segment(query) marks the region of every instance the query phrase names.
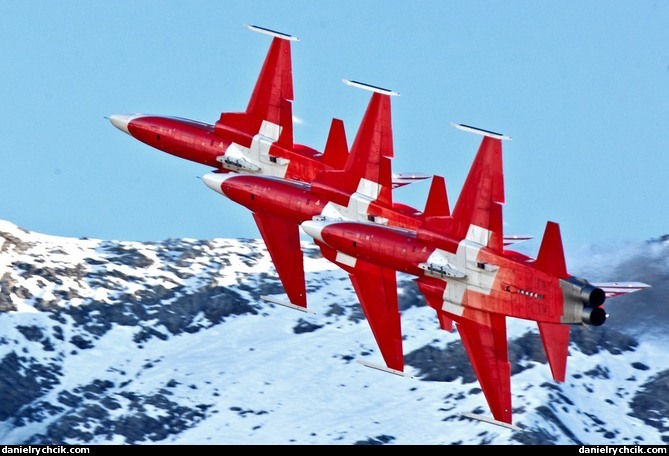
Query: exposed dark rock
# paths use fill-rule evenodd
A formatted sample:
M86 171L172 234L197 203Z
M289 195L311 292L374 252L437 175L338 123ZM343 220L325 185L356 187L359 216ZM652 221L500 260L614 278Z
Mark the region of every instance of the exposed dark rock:
M366 318L362 309L361 305L357 302L353 303L340 302L336 303L330 304L325 314L327 316L339 316L344 317L348 316L347 319L352 322L357 323L364 321Z
M324 325L318 325L314 324L300 318L297 325L293 329L293 333L298 334L307 333L315 331Z
M594 368L583 373L593 378L604 379L609 379L610 377L610 373L608 369L599 365L598 365Z
M18 262L18 261L13 264L16 269L20 271L20 275L24 277L33 276L41 278L46 281L59 285L63 284L62 278L63 275L61 271L50 267L40 267L32 263L24 262Z
M535 332L527 332L520 337L509 341L508 349L509 353L509 361L511 364L511 374L514 375L530 367L526 362L538 363L543 364L547 363L545 352L539 333Z
M268 295L283 294L284 290L277 276L271 276L263 273L253 277L247 277L247 280L239 283L238 288L243 291L248 292L253 298L255 300L259 301L263 295Z
M68 407L77 407L82 403L83 399L79 396L72 393L68 391L63 391L58 394L58 402Z
M124 243L106 243L104 249L109 255L109 261L113 263L128 266L134 269L140 269L148 267L152 265L153 261L133 247L124 245Z
M469 383L476 382L477 380L464 348L459 340L448 344L445 349L441 349L428 345L405 355L405 363L419 370L418 376L423 380L430 381L451 382L461 378L464 383Z
M121 408L122 406L116 399L110 396L106 396L101 399L100 404L104 407L109 410L116 410Z
M23 241L17 237L8 232L0 231L0 237L4 238L5 242L0 243L0 252L7 252L13 250L22 253L26 251L30 246L29 244ZM27 234L31 233L23 228L16 227L21 231Z
M447 349L439 349L429 345L405 355L405 363L421 370L419 375L425 381L444 381L451 382L462 376L464 384L477 381L471 364L460 340L448 344ZM518 338L509 341L508 349L512 376L530 367L526 362L545 363L547 362L540 336L533 332L529 332Z
M420 291L415 281L411 280L406 280L402 281L398 281L398 303L400 311L404 311L412 307L421 307L426 305L424 296Z
M152 337L158 337L164 340L167 334L156 328L156 323L172 334L178 334L182 332L195 332L200 328L192 325L200 313L212 324L220 323L226 317L248 313L257 314L255 308L251 305L234 290L223 287L204 287L195 292L186 292L181 286L171 290L161 286L157 286L134 294L120 297L120 304L115 304L92 302L85 306L65 308L62 311L68 314L87 331L99 338L115 324L126 326L139 326L143 328L135 337L136 342L143 342ZM144 327L147 320L152 321L151 326Z
M86 398L91 399L97 397L101 394L115 386L114 383L108 380L103 380L95 379L92 383L82 386L78 387L73 390L76 393L84 393L85 398L87 394L93 395Z
M245 409L242 407L237 406L233 406L229 408L230 410L235 412L239 415L243 417L247 415L264 415L268 413L267 411L261 410L258 411L250 409Z
M326 316L341 316L345 315L347 311L346 308L336 303L331 305L330 305L328 309L325 313Z
M380 445L389 444L393 442L396 438L393 436L383 434L372 438L373 437L367 438L369 439L354 442L354 445Z
M0 421L10 418L25 405L33 401L58 384L61 371L59 366L52 364L44 364L32 359L20 357L13 351L5 356L0 363L0 411Z
M511 435L511 439L525 445L553 445L558 441L558 437L549 433L546 429L540 428L533 428L529 429L524 429L515 432Z
M7 312L16 310L16 306L12 301L10 295L11 295L11 291L15 284L10 274L7 272L0 277L0 312Z
M669 425L667 421L669 414L669 370L660 373L654 376L641 386L630 402L630 407L634 411L630 414L664 433L669 433Z
M608 328L604 326L598 327L586 327L579 326L571 328L570 337L572 343L577 346L580 351L588 355L592 355L596 354L601 350L606 350L615 355L620 354L626 351L634 351L638 345L638 341L633 337L616 330Z
M32 324L31 326L16 326L16 329L28 340L34 342L40 341L44 336L41 328Z
M88 349L93 347L94 345L92 341L80 335L76 335L71 338L70 342L74 345L80 349Z
M541 406L537 407L537 412L549 422L551 422L559 428L563 433L566 437L572 441L574 445L581 445L583 444L571 431L557 416L548 406Z
M130 410L121 414L117 409L113 418L108 414L112 407L105 407L96 403L85 403L79 406L74 406L69 412L62 415L48 426L46 433L33 436L26 444L61 444L71 442L90 442L94 438L111 441L120 435L125 439L125 443L130 444L161 441L173 434L182 432L196 424L203 419L209 406L204 404L191 408L182 406L159 395L142 396L134 394L120 394L131 399ZM157 414L149 416L146 412L146 404L158 410ZM107 398L105 404L119 404L112 398Z
M54 326L53 329L53 337L58 340L61 341L65 340L64 339L63 331L62 327L58 326Z
M101 337L118 326L129 327L136 346L127 346L129 359L150 339L168 340L175 335L197 332L243 314L258 315L267 304L258 302L261 295L278 295L286 293L276 275L225 270L240 260L249 268L256 268L265 255L261 239L246 240L243 245L231 242L232 255L223 254L225 242L174 239L156 243L92 242L89 257L80 250L68 259L68 249L55 243L44 246L8 235L0 246L2 254L23 254L0 278L0 313L17 309L11 299L20 299L42 313L35 320L18 318L15 328L0 338L4 356L0 361L0 423L5 429L20 428L15 435L26 435L26 441L13 443L56 444L112 441L133 444L168 441L206 418L212 405L191 403L184 390L205 394L207 386L176 375L148 393L141 387L146 368L156 368L162 359L141 359L141 371L114 371L110 380L85 378L80 384L65 382L67 389L53 391L60 381L62 361L71 356L89 357ZM603 327L571 327L571 348L592 356L604 350L619 356L634 351L639 343L624 327L663 306L669 282L665 257L669 250L656 247L653 254L626 262L621 278L651 283L656 296L645 291L607 301L606 306L612 316ZM453 401L465 400L468 395L483 396L462 343L458 339L442 349L428 344L405 355L405 363L416 368L422 381L461 381L467 385L446 398L449 416L453 414ZM630 393L625 390L654 365L652 360L623 362L634 369L610 404L629 400L632 415L668 436L669 370L652 377L638 391ZM548 426L538 426L513 433L511 438L520 443L538 445L553 444L566 438L578 444L575 434L560 419L560 414L574 410L571 389L547 381L542 387L551 400L536 410ZM319 291L329 298L325 324L366 319L346 273L336 276L327 272L313 274L307 288L309 294ZM538 331L531 331L508 343L512 375L547 362ZM399 310L425 306L425 300L412 279L398 274ZM619 431L607 427L607 418L581 412L578 417L603 439L619 439ZM613 373L593 359L581 376L595 395L598 379L610 381ZM360 445L395 444L396 436L382 434L355 442ZM229 408L242 417L269 415L268 410L243 406ZM324 326L302 319L292 328L295 334L307 334ZM360 346L339 357L346 363L370 354ZM231 286L220 286L218 277L229 272L238 280ZM482 445L494 441L494 433L482 432L476 437ZM317 247L302 247L306 257L319 258L321 253ZM226 391L217 385L211 395L224 399ZM616 326L615 317L629 315L625 325ZM642 297L657 299L645 307L638 302ZM514 416L525 416L529 411L516 407ZM615 307L629 298L625 312ZM628 272L643 267L644 273L636 276ZM649 322L657 328L661 313ZM458 436L452 441L461 443L470 437ZM31 293L35 286L42 287L44 293ZM525 394L521 388L514 387L514 394ZM476 412L490 414L483 405ZM343 288L343 296L330 299ZM175 369L164 362L159 368ZM324 291L335 282L334 291ZM265 425L252 423L255 430Z
M23 407L15 416L14 422L14 426L19 427L32 423L41 422L52 416L62 413L65 409L63 406L54 404L47 401L38 400L33 402L28 405Z

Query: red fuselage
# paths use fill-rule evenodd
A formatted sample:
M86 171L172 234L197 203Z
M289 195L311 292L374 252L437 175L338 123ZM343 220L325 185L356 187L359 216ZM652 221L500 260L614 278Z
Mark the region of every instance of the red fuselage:
M298 224L319 216L358 220L374 220L374 216L386 218L389 225L415 229L420 223L420 213L405 205L399 205L395 208L386 208L374 201L356 196L335 188L322 188L314 189L310 184L265 176L239 174L237 175L227 175L221 183L216 183L213 189L255 213L271 214Z
M232 143L245 148L250 148L254 137L241 131L227 130L223 133L213 125L206 123L182 118L144 115L131 116L126 127L128 134L150 146L175 156L212 167L221 172L235 171L223 166L216 158L225 155ZM321 171L328 168L320 159L321 153L305 145L295 144L291 150L277 144L272 144L270 151L272 157L276 157L290 161L284 178L309 182Z
M534 268L532 259L516 252L497 253L472 241L448 239L442 236L439 244L422 239L427 234L368 223L342 222L308 222L301 225L309 234L335 250L351 257L426 279L428 286L423 287L423 291L440 295L438 300L443 301L445 310L465 316L468 308L524 319L544 322L581 324L585 303L563 293L563 287L570 287L565 281ZM319 223L323 225L314 229Z
M214 132L214 125L179 118L150 116L142 116L132 119L127 126L129 134L140 141L150 146L175 156L220 169L220 164L215 160L218 156L222 155L232 142L228 139L216 136Z
M298 224L320 214L329 201L324 198L318 198L313 195L309 184L277 178L262 177L247 175L228 176L220 185L221 192L230 199L254 212L276 215Z

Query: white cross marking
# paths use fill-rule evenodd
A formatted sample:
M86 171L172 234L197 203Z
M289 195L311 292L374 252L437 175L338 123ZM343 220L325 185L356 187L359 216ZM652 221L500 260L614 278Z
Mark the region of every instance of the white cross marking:
M271 147L279 138L281 131L281 126L265 120L263 120L259 130L258 134L254 135L250 148L245 147L235 143L230 144L224 155L234 158L245 160L261 168L261 174L266 175L284 178L286 174L289 160L280 158L276 158L276 163L270 160L269 152Z
M488 295L491 293L497 272L497 267L481 268L478 258L479 251L486 245L490 238L491 231L477 226L471 225L465 238L459 244L455 254L436 248L427 261L440 265L447 265L455 269L466 273L466 277L461 279L455 278L444 279L447 283L442 297L443 301L442 310L460 316L464 310L462 306L466 290L470 290ZM477 243L484 240L485 244Z

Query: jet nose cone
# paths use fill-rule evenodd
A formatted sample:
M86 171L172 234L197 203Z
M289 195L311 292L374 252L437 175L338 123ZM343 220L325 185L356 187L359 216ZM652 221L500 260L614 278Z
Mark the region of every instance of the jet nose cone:
M131 135L128 129L128 125L130 121L139 116L136 115L115 114L109 117L110 122L117 128L125 133Z
M323 242L322 232L325 227L330 223L316 220L308 220L301 223L301 227L304 232L308 235L317 240Z
M214 173L207 173L202 178L203 182L211 189L221 194L225 194L222 190L222 183L226 181L229 178L234 176L228 174Z

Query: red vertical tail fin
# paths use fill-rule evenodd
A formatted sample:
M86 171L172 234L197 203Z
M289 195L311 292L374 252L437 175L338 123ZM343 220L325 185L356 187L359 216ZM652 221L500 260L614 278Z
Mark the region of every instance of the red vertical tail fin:
M445 217L450 216L450 212L445 181L443 177L435 175L433 177L426 204L423 214L423 219L428 219L434 217Z
M349 153L347 140L343 122L339 119L332 119L332 121L328 137L322 158L322 161L327 165L334 169L339 170L344 169Z
M567 271L562 240L559 226L557 223L548 221L537 257L535 264L536 268L551 275L563 279L570 277Z
M392 202L392 179L391 160L394 155L390 95L395 93L385 90L379 91L372 88L374 92L351 148L352 162L350 166L354 173L361 176L368 182L379 184L379 193L376 199L382 204L390 206ZM367 155L362 151L368 151Z
M570 331L569 325L544 322L538 322L538 326L544 348L553 378L557 381L565 381ZM544 234L535 264L536 268L554 277L561 279L566 279L570 276L567 271L563 245L559 225L549 221L546 226Z
M425 239L429 239L441 234L449 233L453 221L450 215L450 209L448 201L445 182L443 177L435 175L433 178L424 210L422 214L422 224L418 232L418 236Z
M463 125L453 124L456 128L480 134L484 136L478 151L455 206L453 213L453 235L462 239L466 238L497 251L503 251L502 205L505 201L504 190L503 167L501 140L509 138L500 134Z
M274 36L245 112L241 113L222 113L215 127L216 131L228 135L242 134L247 135L253 135L260 133L267 137L291 146L293 142L292 133L292 107L291 103L294 99L293 88L291 51L290 41L296 41L295 37L271 30L256 26L246 26L250 30Z
M386 206L392 206L392 178L391 159L394 155L391 116L390 96L397 93L388 90L352 81L344 81L348 84L366 89L374 92L369 103L352 146L343 170L324 171L317 176L312 183L312 188L337 189L348 195L358 192ZM342 201L338 204L347 204Z
M266 114L265 120L279 124L280 118L280 99L294 101L292 73L292 63L290 42L298 39L289 35L255 26L246 26L251 30L267 34L274 37L247 107L246 113L260 115Z

